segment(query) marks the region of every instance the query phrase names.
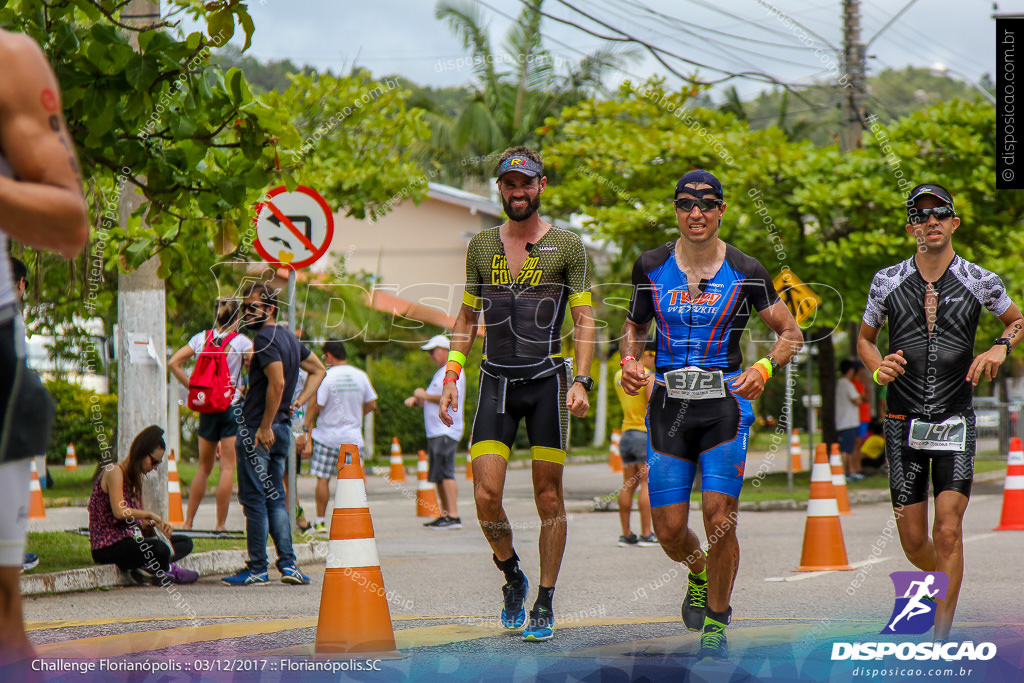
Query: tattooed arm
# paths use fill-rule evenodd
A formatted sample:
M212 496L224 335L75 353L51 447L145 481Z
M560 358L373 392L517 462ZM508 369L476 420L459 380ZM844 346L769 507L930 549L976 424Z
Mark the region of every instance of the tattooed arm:
M16 179L0 176L0 228L10 237L25 245L59 252L66 258L73 258L88 241L89 227L79 167L63 117L57 81L41 49L27 36L0 30L0 64L4 65L6 76L0 80L0 152L11 165Z

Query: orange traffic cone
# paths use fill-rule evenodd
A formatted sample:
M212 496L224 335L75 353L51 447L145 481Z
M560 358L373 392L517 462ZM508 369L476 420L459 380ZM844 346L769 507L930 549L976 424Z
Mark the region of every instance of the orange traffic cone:
M173 526L183 526L185 521L183 516L182 501L179 476L178 475L174 450L169 450L168 463L168 516L167 523Z
M417 470L418 476L416 507L418 517L439 517L441 512L435 487L427 481L428 472L427 453L421 449L418 454Z
M46 519L45 508L37 467L36 467L34 458L30 460L31 464L31 477L29 487L29 505L28 520L39 520Z
M798 429L794 428L792 432L790 447L791 459L791 469L794 473L803 471L801 446Z
M391 447L390 464L390 473L389 478L391 482L406 482L406 476L402 453L398 437L395 436Z
M334 507L332 515L314 653L320 655L395 651L396 647L388 603L379 561L358 448L350 443L341 446Z
M612 429L609 459L609 465L615 473L621 473L623 470L620 452L620 442L621 434L619 429Z
M826 444L818 444L811 472L810 498L808 502L807 516L801 562L796 571L847 570L853 569L848 563L838 510L834 493Z
M1000 524L993 530L1024 530L1024 449L1020 438L1015 437L1011 439L1007 464L1007 473L1004 485L1004 496Z
M472 460L471 450L467 452L466 463L466 481L473 481Z
M69 443L67 447L65 465L65 471L75 471L78 467L77 458L75 448L73 443Z
M844 515L852 514L850 506L842 457L839 448L839 444L833 443L831 446L831 453L830 462L834 492L838 507L839 514Z

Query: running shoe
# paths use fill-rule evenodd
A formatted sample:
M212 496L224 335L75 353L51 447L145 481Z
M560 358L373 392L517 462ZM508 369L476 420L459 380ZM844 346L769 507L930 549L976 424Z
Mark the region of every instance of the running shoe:
M554 616L552 610L542 607L535 607L530 613L529 623L527 627L524 631L522 639L526 642L541 642L549 640L553 637L554 627Z
M329 532L325 522L320 522L315 524L312 528L311 533L318 534L328 534Z
M635 534L631 533L627 536L620 536L617 543L619 547L636 547L638 544L638 538Z
M270 583L267 571L257 573L246 567L234 575L222 578L221 582L229 586L264 586Z
M451 517L444 515L430 522L426 523L423 526L430 529L458 529L462 528L461 518L457 517Z
M304 574L294 565L287 565L287 566L280 568L282 575L281 581L286 584L301 585L306 585L310 584L310 577Z
M32 569L39 565L39 558L37 554L31 553L25 553L23 557L23 562L21 572L27 571Z
M529 586L526 576L520 571L521 582L519 588L510 583L506 583L502 588L504 604L501 613L501 623L505 628L512 629L521 627L526 621L527 616L525 608L525 602Z
M724 660L728 659L727 639L725 633L726 625L712 619L707 618L704 623L700 641L701 645L697 655L697 660L709 659L716 660Z
M688 630L693 631L701 631L705 623L705 617L707 602L707 581L698 578L690 572L686 593L681 610L682 619Z
M638 545L641 547L651 547L658 546L659 542L655 534L653 532L648 535L640 535L638 538Z

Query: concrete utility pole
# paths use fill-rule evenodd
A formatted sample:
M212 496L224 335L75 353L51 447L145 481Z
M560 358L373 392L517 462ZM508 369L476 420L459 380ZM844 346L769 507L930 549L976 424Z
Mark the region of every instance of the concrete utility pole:
M843 0L844 65L850 88L844 88L846 119L842 139L844 152L863 147L861 140L863 128L861 110L866 89L866 48L861 38L861 25L860 0Z
M145 427L155 424L166 429L168 416L167 396L165 292L164 283L157 275L158 261L153 257L135 271L118 276L118 460L127 458L132 440ZM146 478L143 485L143 497L146 508L166 518L168 502L167 485L167 464L161 464L156 479ZM121 13L120 20L127 25L138 27L152 25L160 20L160 0L131 0ZM134 183L123 184L119 200L120 226L126 226L131 213L142 204L142 196L136 193ZM137 33L131 31L130 40L133 48L138 50Z

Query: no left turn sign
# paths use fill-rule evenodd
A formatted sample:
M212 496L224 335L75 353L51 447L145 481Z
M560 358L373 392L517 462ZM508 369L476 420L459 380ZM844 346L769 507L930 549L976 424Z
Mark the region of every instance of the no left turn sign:
M324 198L314 190L305 186L299 186L290 193L284 185L268 191L266 200L256 204L256 250L268 263L276 267L299 269L314 264L328 249L333 237L334 225L333 214Z

